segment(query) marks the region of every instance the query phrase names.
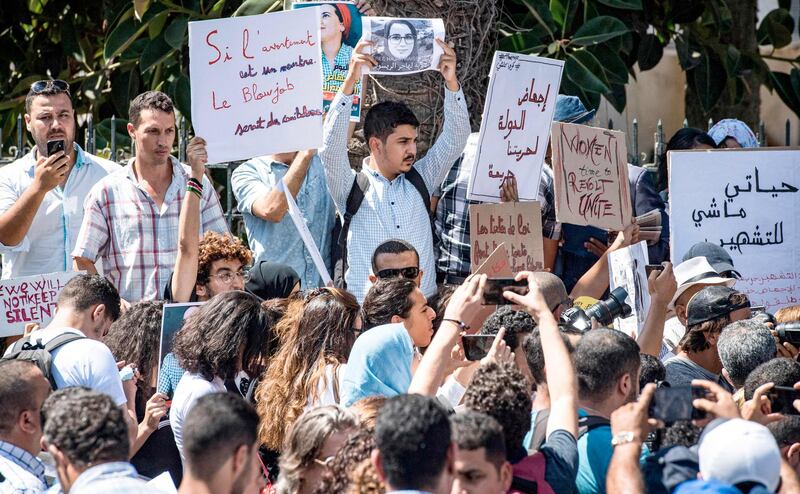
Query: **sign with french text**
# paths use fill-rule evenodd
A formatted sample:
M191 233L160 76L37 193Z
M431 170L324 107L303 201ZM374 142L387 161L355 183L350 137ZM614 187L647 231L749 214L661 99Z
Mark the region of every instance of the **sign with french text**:
M495 204L474 204L469 206L471 250L471 269L474 273L501 244L505 244L512 274L522 271L539 271L543 269L543 247L540 204L534 200L530 202L511 202Z
M317 148L322 144L323 103L321 98L323 78L320 47L320 21L319 6L270 14L189 22L189 39L192 122L196 134L206 140L209 164L247 159L263 155Z
M627 176L627 151L625 143L625 134L621 132L575 124L556 123L552 125L551 139L553 155L552 160L554 179L556 216L559 222L580 225L589 225L604 229L620 231L630 224L633 214Z
M83 272L59 272L47 274L36 275L0 281L0 299L2 303L3 318L0 327L0 337L22 335L27 324L36 323L43 327L47 325L55 314L57 298L61 290L68 281Z
M499 51L495 51L480 130L479 153L468 185L468 199L486 202L500 202L501 186L508 177L516 177L520 201L533 201L537 199L542 167L549 140L552 120L564 65L564 61Z
M800 150L788 148L762 148L744 150L676 151L668 152L671 249L673 259L681 259L691 246L698 242L706 241L719 245L731 255L735 269L743 276L733 287L747 294L753 305L764 305L771 313L779 308L800 303L800 224L797 213L800 209Z

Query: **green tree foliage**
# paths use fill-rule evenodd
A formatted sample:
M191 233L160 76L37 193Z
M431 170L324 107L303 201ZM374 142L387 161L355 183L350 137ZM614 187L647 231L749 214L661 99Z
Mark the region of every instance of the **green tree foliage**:
M751 25L758 43L742 47L733 43L735 23L731 13L741 0L521 0L507 0L505 4L505 21L502 30L501 49L527 53L565 60L565 76L562 80L562 92L578 96L588 105L597 107L602 94L620 112L626 105L624 86L636 65L643 71L653 68L662 58L664 48L670 41L674 42L681 67L686 71L688 89L698 100L704 113L708 114L724 99L730 104L740 104L754 90L747 81L754 81L777 93L795 113L800 114L800 60L791 60L793 67L789 73L769 70L764 60L773 56L759 54L758 46L771 45L773 49L784 47L791 42L796 23L788 11L790 0L781 0L778 8L770 12L757 27L754 14Z

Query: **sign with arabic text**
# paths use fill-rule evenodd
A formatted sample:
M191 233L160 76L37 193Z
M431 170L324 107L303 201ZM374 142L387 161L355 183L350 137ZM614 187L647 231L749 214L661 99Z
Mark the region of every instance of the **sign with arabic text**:
M501 244L505 243L512 273L523 271L539 271L543 269L543 247L540 203L536 201L529 202L511 202L495 204L473 204L469 206L471 250L471 271L473 272L487 260Z
M627 176L627 154L624 132L556 122L552 127L552 162L554 175L555 207L558 221L577 225L589 225L605 229L620 231L630 224L633 214Z
M670 205L671 250L673 259L681 259L690 247L698 242L707 241L721 246L731 255L735 268L742 276L734 287L750 296L752 305L763 305L770 311L800 302L800 224L797 213L800 209L800 150L788 148L762 148L744 150L677 151L668 153Z
M320 20L319 6L268 14L190 22L188 27L191 88L192 124L196 134L206 140L209 164L248 159L262 155L318 148L322 145L323 79L320 46Z
M486 202L499 202L503 182L510 176L516 177L520 201L533 201L537 199L542 167L550 136L550 129L564 65L563 61L499 51L494 54L481 126L477 160L473 168L468 188L468 199Z

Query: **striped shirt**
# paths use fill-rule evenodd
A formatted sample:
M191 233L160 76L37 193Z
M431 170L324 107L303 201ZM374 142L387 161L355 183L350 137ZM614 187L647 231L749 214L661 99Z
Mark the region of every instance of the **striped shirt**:
M348 289L361 303L369 289L368 276L371 271L371 257L376 247L386 239L397 238L410 242L419 253L420 267L424 272L421 288L426 297L436 294L435 256L428 212L419 193L403 173L391 181L369 166L367 157L362 168L371 183L359 211L352 219L348 235L347 252L349 266L345 276ZM462 90L453 93L445 87L443 131L425 156L413 165L422 177L428 190L432 192L440 185L449 167L461 154L470 132L469 114ZM323 133L323 146L319 151L325 170L329 191L341 216L346 209L346 199L354 182L355 172L349 165L347 146L347 135L352 98L339 93L334 100L325 122Z
M140 478L134 466L127 462L121 461L104 463L90 467L81 473L69 490L70 494L103 494L107 493L124 494L154 494L162 491L147 485L147 481Z
M45 477L45 466L40 460L25 450L5 441L0 441L0 493L38 494L47 489Z
M173 170L172 179L160 209L138 181L132 167L134 158L122 169L108 176L93 187L85 201L85 215L72 256L86 258L93 262L101 257L104 273L118 289L121 297L131 302L160 298L174 268L178 249L178 227L180 210L191 168L170 157ZM203 176L203 197L201 203L201 234L209 230L228 234L228 228L216 193L208 177Z

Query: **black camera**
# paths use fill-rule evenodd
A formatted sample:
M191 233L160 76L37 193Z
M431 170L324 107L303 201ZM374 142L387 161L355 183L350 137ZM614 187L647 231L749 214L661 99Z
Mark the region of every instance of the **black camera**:
M631 307L624 302L628 295L627 291L623 287L618 287L612 291L607 299L600 301L584 310L577 307L572 307L562 312L560 319L561 323L581 331L586 331L591 329L591 319L594 318L600 324L604 326L609 326L616 317L624 318L630 316L632 312Z
M775 326L777 322L773 314L767 312L765 306L751 306L752 319L764 324L769 325Z
M775 328L776 333L781 343L788 342L796 346L800 346L800 321L793 321L793 322L778 324Z

